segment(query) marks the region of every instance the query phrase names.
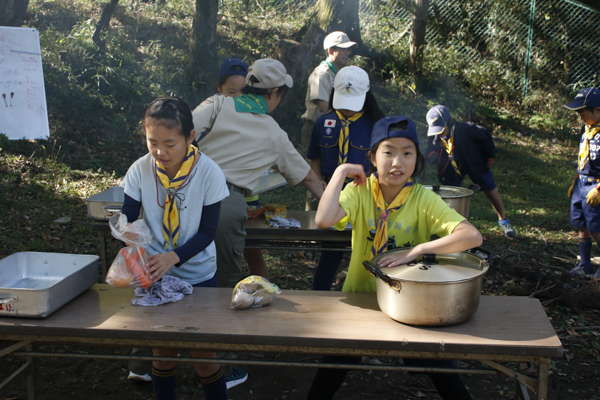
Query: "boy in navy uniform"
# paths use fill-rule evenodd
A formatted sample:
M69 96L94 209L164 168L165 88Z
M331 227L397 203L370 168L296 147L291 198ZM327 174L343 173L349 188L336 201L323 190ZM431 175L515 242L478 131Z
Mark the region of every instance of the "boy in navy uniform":
M464 123L456 121L452 118L449 110L444 105L437 105L429 110L426 117L428 125L428 136L432 137L428 144L427 153L427 161L431 164L437 164L437 173L439 182L444 185L453 186L459 186L467 174L473 182L478 185L490 201L499 218L499 225L504 235L513 238L516 234L510 222L506 217L504 207L491 171L491 163L496 150L491 134L486 129L471 122Z
M563 107L577 112L585 125L581 128L581 135L577 171L578 175L568 193L571 200L570 215L571 226L579 228L579 240L580 262L575 268L568 272L570 275L577 276L591 277L593 273L591 262L592 238L600 244L600 116L600 91L593 87L588 87L579 92L573 101ZM600 268L592 278L600 280Z

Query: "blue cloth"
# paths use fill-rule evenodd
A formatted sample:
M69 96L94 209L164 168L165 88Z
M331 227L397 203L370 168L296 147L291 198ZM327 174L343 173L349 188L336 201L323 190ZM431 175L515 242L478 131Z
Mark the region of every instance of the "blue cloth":
M193 291L192 285L184 281L179 278L168 275L164 275L160 281L154 283L147 289L136 288L135 292L136 296L131 301L133 305L144 306L156 306L168 303L178 302L187 294L191 294Z
M581 175L588 176L596 178L600 178L600 132L592 138L589 143L589 159L585 166L580 171L578 168L578 173ZM585 125L581 128L581 132L580 145L584 140L583 136L585 132Z
M583 182L579 179L577 179L574 186L571 201L570 215L571 219L570 222L572 227L587 227L588 231L593 233L600 232L600 205L594 207L587 204L586 197L590 190L596 186L596 183L592 182Z
M480 186L481 191L486 192L492 190L497 187L491 169L486 172L479 173L471 171L464 166L460 168L461 175L457 175L453 168L448 168L442 173L438 175L438 180L442 185L455 186L460 186L465 176L469 176L472 182Z
M333 174L338 165L339 146L338 141L342 125L335 111L331 111L323 114L318 118L314 126L307 154L307 159L321 159L321 175L328 180ZM363 165L367 174L368 174L370 166L370 159L368 154L370 147L371 134L373 127L373 123L368 115L364 114L361 118L349 125L349 136L348 163L359 164ZM330 124L330 120L335 122Z

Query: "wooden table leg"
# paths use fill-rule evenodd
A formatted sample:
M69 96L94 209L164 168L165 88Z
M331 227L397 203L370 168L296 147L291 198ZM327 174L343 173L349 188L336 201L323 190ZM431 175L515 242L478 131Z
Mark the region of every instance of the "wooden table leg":
M542 357L539 364L538 369L538 383L537 400L547 400L548 385L549 379L549 374L551 359L547 357Z
M107 271L107 258L106 243L106 239L105 232L103 231L99 231L98 233L100 260L101 272L100 270L101 276L101 281L103 282L106 277Z
M26 379L27 384L28 400L38 400L35 381L36 379L36 362L34 357L26 357L26 362L29 366L29 373ZM25 346L25 351L33 351L33 344L29 344Z

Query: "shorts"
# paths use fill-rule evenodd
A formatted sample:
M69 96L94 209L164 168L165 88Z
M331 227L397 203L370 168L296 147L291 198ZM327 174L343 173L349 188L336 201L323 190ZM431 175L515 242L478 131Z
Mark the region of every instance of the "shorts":
M578 178L573 188L571 200L570 215L570 224L574 227L586 227L588 231L593 233L600 232L600 205L594 207L587 204L586 197L590 190L594 188L596 184L592 182L583 182Z
M480 173L474 173L466 168L461 168L461 175L457 175L453 168L449 167L442 173L438 175L438 179L441 184L449 186L460 186L465 176L468 175L474 184L478 185L483 193L484 192L490 191L496 188L497 186L494 180L491 168L488 171Z

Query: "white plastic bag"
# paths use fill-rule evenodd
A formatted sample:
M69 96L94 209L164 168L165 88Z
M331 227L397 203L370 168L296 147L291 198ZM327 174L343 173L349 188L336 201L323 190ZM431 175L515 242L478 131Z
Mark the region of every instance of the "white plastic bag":
M147 257L145 251L145 247L149 244L152 239L151 232L142 219L138 220L128 225L127 218L123 213L118 213L109 220L109 224L113 237L125 243L127 247L121 249L112 264L107 274L106 283L118 288L131 287L147 288L153 284L148 274L147 265Z
M270 304L281 292L277 286L261 276L253 275L238 282L233 290L232 297L231 307L235 309L240 309L260 307Z

